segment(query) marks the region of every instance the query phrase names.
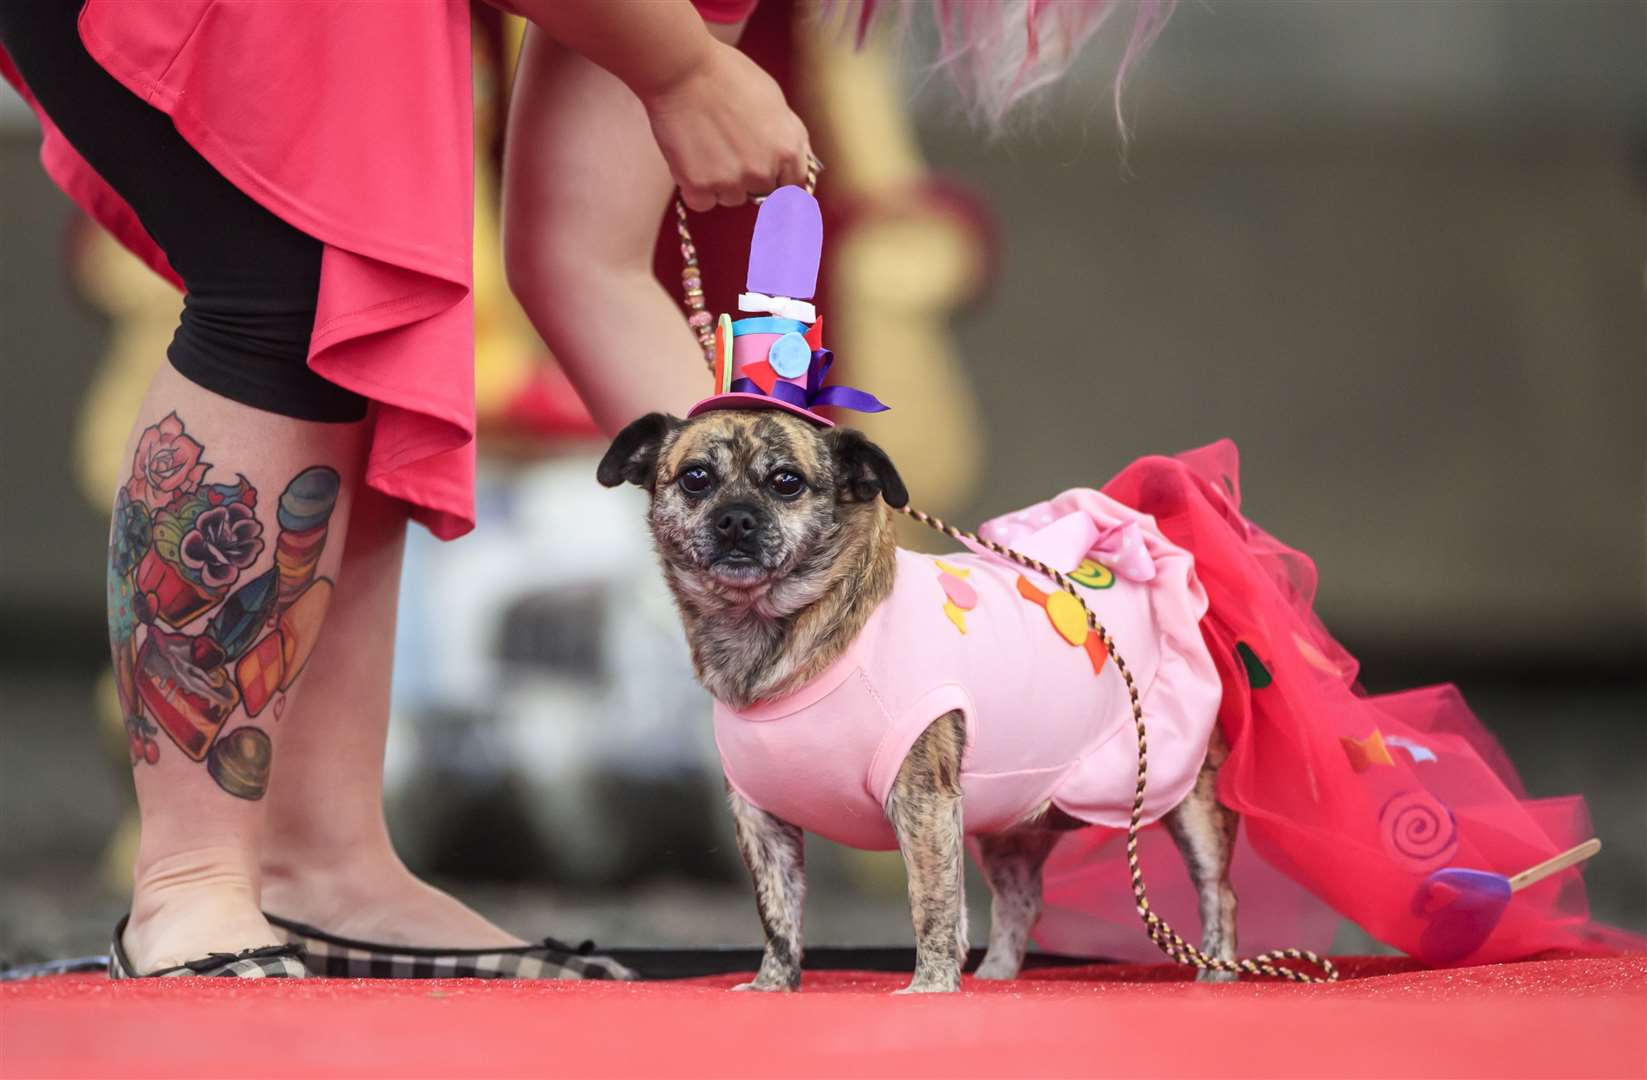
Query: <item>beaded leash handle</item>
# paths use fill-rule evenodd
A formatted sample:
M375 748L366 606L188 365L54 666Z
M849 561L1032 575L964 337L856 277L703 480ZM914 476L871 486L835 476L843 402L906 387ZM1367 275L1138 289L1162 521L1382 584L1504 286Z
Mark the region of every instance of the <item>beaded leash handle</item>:
M1138 836L1143 812L1147 774L1146 726L1134 677L1111 636L1064 574L1047 565L906 505L899 510L919 523L959 541L970 541L1050 579L1079 603L1090 629L1096 632L1126 684L1137 740L1138 756L1137 780L1127 833L1126 850L1132 890L1138 912L1152 941L1173 961L1200 969L1269 976L1297 982L1337 982L1340 973L1331 960L1307 949L1287 948L1229 961L1210 956L1186 941L1155 913L1148 900L1138 855ZM711 373L715 370L713 320L705 303L700 270L684 204L677 197L675 205L677 227L684 264L682 275L685 307L689 313L687 321L696 332ZM814 158L809 166L806 191L812 194L820 167ZM1282 959L1316 967L1320 975L1276 964Z
M676 227L680 242L680 250L683 262L682 275L683 302L688 313L686 321L697 337L710 370L714 370L714 347L713 316L707 309L702 286L702 277L695 246L690 233L685 205L677 195L675 202Z

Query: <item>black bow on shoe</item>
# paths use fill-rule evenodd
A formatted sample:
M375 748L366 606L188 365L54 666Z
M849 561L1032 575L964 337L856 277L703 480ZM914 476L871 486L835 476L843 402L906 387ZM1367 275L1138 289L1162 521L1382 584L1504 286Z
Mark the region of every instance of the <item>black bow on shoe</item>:
M569 945L553 937L545 937L539 945L543 948L572 955L587 956L596 951L596 943L590 939L586 939L575 947Z
M222 967L239 961L272 958L294 958L301 962L306 959L306 953L302 946L294 945L273 945L242 950L236 953L213 952L202 958L187 961L180 966L197 973Z

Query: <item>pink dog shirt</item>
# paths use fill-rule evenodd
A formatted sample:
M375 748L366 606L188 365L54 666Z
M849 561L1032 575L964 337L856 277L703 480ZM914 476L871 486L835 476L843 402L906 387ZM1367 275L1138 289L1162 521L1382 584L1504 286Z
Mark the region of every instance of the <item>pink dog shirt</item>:
M1124 679L1074 606L1050 582L986 551L940 558L898 550L895 586L843 657L791 696L738 710L716 702L714 733L730 785L753 804L808 831L857 848L892 849L897 841L883 810L897 773L912 744L931 722L953 709L965 715L967 742L962 779L967 834L1005 831L1048 802L1095 826L1126 827L1136 784L1137 745ZM1179 802L1194 784L1221 701L1220 681L1198 625L1208 606L1189 553L1167 541L1149 518L1095 491L1079 489L984 526L982 535L1070 573L1134 674L1147 725L1149 757L1144 823L1154 821Z

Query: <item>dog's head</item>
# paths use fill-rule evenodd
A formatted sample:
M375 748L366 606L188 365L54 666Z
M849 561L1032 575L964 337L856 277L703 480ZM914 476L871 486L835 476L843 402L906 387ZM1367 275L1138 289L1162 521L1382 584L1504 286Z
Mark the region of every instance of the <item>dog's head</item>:
M619 433L597 467L598 481L610 488L628 482L646 488L651 496L649 522L658 550L677 585L726 606L752 606L762 599L769 615L789 614L821 594L844 550L887 533L885 504L901 508L909 496L888 455L857 431L840 428L821 430L798 418L776 410L720 410L684 421L657 412L639 419Z

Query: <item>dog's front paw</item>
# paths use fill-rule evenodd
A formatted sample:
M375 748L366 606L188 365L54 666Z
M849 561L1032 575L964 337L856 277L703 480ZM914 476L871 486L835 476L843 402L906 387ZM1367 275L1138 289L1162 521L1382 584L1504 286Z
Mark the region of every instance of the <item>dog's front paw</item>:
M773 980L766 980L758 977L752 981L734 986L731 990L738 991L752 991L785 993L795 991L799 986Z
M958 992L959 988L959 973L943 975L916 975L908 986L893 993L897 995Z
M1221 971L1206 969L1201 969L1196 976L1196 982L1206 984L1218 984L1233 983L1238 981L1238 973L1231 971Z

